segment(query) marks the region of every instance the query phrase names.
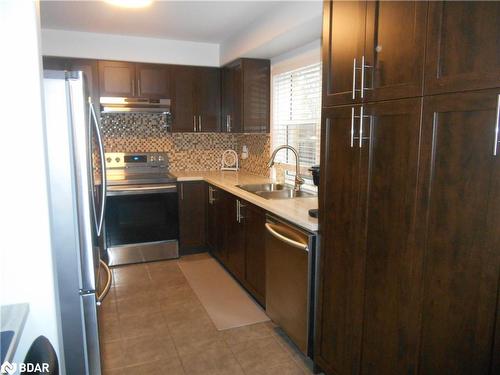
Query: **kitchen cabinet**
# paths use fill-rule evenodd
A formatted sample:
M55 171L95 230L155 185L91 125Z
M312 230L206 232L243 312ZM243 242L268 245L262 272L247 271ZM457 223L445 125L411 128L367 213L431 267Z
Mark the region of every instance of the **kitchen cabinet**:
M221 189L208 184L207 225L207 243L211 253L247 290L256 300L264 306L265 302L265 247L264 243L265 237L265 211Z
M238 133L268 133L270 128L270 60L258 59L242 58L227 65L222 68L222 131Z
M265 226L266 219L264 210L246 202L243 211L243 219L246 234L245 239L245 277L246 287L250 290L252 295L258 300L261 305L265 306L266 290L266 262L265 239L266 235Z
M495 143L495 133L498 126L498 109L500 98L500 88L495 90L442 95L425 98L422 123L421 176L419 190L420 203L417 213L422 234L419 244L425 252L421 339L420 370L424 374L491 374L499 372L490 370L500 363L499 320L500 220L500 155L493 153L500 145Z
M179 219L180 241L180 254L183 255L206 249L206 187L204 182L195 181L197 182L178 182L179 200Z
M387 1L326 1L324 5L323 36L323 106L328 106L420 96L422 95L422 79L424 64L425 38L427 11L427 2Z
M162 98L170 98L170 69L168 65L138 63L118 61L99 61L99 80L100 96L105 97L133 97Z
M425 93L430 94L500 87L500 44L498 38L500 34L500 2L472 1L455 2L449 1L429 3L429 15L425 73Z
M214 257L218 259L221 263L225 263L227 258L224 245L225 227L225 213L224 202L225 204L224 196L225 192L211 185L207 185L207 196L208 194L207 203L207 226L206 224L207 232L206 237L209 250Z
M86 79L86 83L94 104L94 108L99 112L99 91L98 68L97 60L88 59L70 58L59 57L43 56L43 68L46 69L54 70L83 71Z
M173 75L174 87L173 103L172 107L173 115L173 121L172 130L175 132L215 132L219 130L220 126L220 72L218 68L214 68L183 66L175 66Z

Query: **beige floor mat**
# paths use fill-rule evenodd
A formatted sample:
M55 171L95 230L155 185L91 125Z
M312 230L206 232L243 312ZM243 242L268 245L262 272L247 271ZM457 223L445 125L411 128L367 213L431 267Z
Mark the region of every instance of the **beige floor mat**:
M270 320L267 316L264 311L228 273L218 262L209 255L206 253L182 257L179 261L179 266L189 283L208 313L218 330L223 330L253 324Z

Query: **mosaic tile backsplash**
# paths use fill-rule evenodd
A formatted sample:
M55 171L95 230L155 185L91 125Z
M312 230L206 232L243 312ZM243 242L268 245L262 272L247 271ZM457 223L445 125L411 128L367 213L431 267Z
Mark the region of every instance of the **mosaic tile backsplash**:
M269 172L266 165L270 154L270 138L268 134L238 134L216 133L169 133L165 115L159 114L130 114L117 113L113 114L103 114L101 118L101 124L106 152L166 152L169 156L170 171L215 170L220 169L222 152L227 149L235 149L240 155L244 143L249 148L249 158L245 160L240 159L240 165L241 169L250 173L268 176Z

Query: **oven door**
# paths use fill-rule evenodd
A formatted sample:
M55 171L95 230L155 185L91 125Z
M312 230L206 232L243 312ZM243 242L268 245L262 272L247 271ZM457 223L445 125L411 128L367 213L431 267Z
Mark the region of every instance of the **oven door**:
M108 186L106 214L105 218L106 240L110 266L164 259L178 258L178 203L177 188L175 184L160 185Z

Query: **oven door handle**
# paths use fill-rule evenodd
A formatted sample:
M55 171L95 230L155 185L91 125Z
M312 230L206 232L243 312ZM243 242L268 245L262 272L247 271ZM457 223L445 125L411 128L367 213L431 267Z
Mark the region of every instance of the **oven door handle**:
M177 192L177 186L173 184L165 185L142 187L122 187L116 186L108 187L107 196L135 195L150 194L173 193Z

